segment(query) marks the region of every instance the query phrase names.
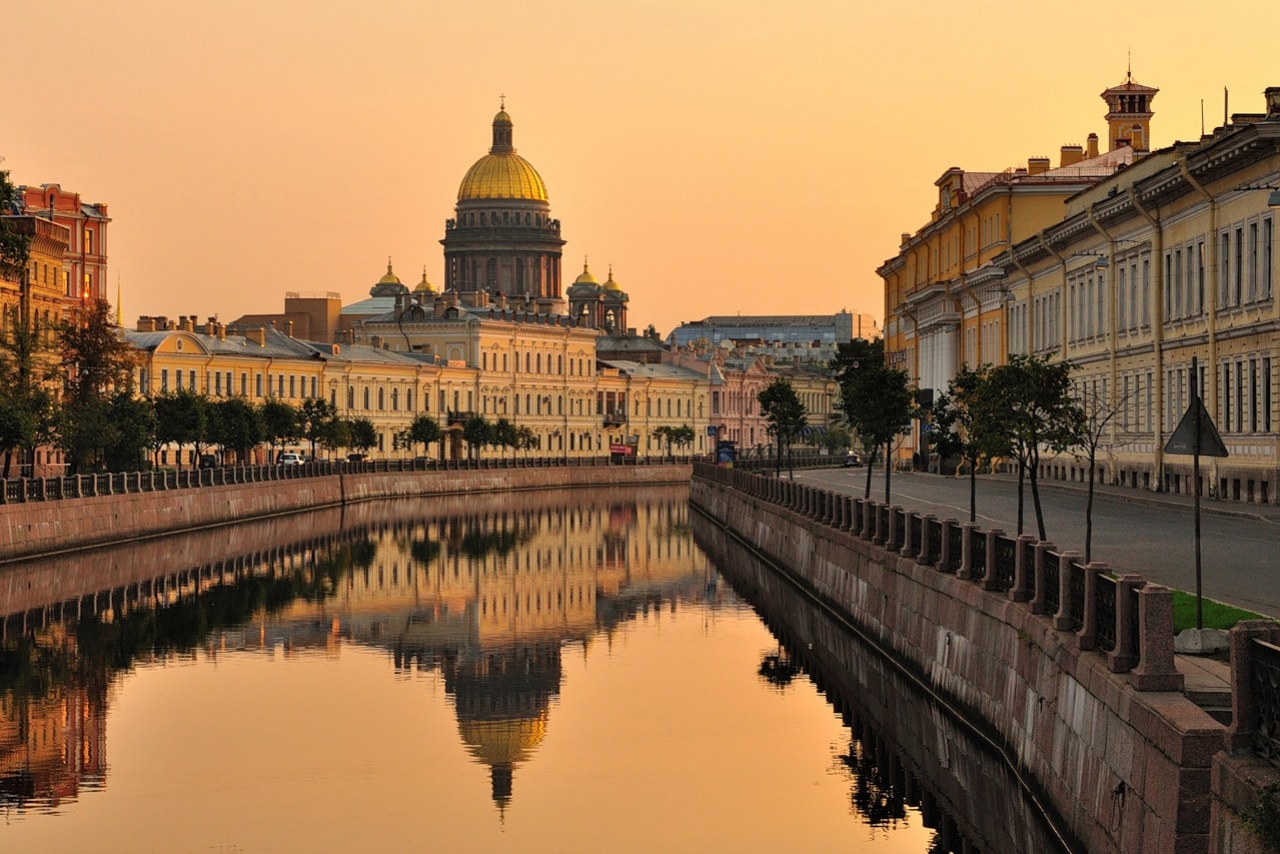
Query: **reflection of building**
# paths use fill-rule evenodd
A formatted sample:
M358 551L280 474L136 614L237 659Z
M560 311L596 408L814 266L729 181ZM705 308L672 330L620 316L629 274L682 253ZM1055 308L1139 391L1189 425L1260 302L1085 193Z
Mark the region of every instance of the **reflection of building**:
M13 690L0 691L0 804L33 802L45 807L53 807L77 796L82 787L94 788L103 785L106 773L105 748L105 701L82 683L58 684L44 695L36 696ZM15 654L31 653L34 657L46 652L53 657L74 657L74 641L63 635L61 626L54 626L19 644Z

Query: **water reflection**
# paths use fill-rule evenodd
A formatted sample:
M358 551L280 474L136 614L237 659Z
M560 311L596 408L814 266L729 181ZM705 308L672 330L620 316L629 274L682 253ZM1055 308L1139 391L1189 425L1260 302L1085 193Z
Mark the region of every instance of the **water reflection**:
M893 829L907 821L909 807L918 809L925 826L935 830L928 853L989 851L994 852L1045 852L1064 850L1036 807L1019 793L1018 784L1000 757L977 741L931 699L882 658L719 528L697 514L693 520L697 540L739 595L754 607L778 642L778 647L761 658L759 678L783 690L806 675L849 726L848 748L835 755L834 762L852 777L850 805L871 827Z
M397 674L439 673L453 706L462 743L489 770L491 796L499 811L511 804L517 768L530 760L545 736L561 687L563 650L585 646L651 608L723 595L708 580L710 569L692 542L685 490L560 492L542 496L538 508L512 511L508 502L489 497L363 506L351 512L327 511L151 544L154 554L141 545L27 564L6 569L0 608L0 803L22 810L49 811L106 781L105 720L119 676L140 665L236 655L339 656L344 642L385 650Z

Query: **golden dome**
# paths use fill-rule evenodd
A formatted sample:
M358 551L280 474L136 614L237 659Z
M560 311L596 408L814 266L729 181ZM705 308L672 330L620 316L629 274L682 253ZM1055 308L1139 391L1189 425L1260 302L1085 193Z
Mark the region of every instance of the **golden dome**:
M486 154L470 168L462 180L458 193L458 201L478 199L516 199L548 202L548 193L542 178L528 161L513 152Z
M415 286L414 291L418 292L435 293L435 288L428 280L425 265L423 271L422 280Z
M620 291L621 289L619 285L614 280L612 274L612 269L610 264L609 272L609 276L606 282L602 286L603 290L614 291Z
M547 189L540 175L528 161L518 155L513 144L513 122L503 108L494 118L492 127L493 143L488 153L474 164L464 176L458 192L458 200L501 199L529 200L548 202Z
M397 276L393 273L390 257L388 260L387 271L385 275L379 280L378 284L401 284L401 283Z
M575 280L574 284L585 284L596 285L598 280L590 273L587 262L584 259L584 267L583 271Z

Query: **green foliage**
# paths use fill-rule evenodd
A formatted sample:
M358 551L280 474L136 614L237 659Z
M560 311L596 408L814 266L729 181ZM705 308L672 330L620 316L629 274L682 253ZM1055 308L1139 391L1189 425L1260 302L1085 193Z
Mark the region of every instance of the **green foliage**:
M516 448L526 450L534 449L540 447L540 439L532 429L524 425L520 425L516 430Z
M349 447L351 442L350 422L344 419L336 419L322 426L317 442L327 450L332 453L342 448Z
M419 414L412 421L407 431L407 438L410 443L416 443L424 445L424 454L426 451L426 447L443 439L444 435L439 423L435 418L425 414Z
M842 425L836 425L827 430L820 438L820 445L833 455L843 454L852 448L853 437L847 428Z
M153 445L157 428L156 414L153 402L149 399L136 397L127 391L119 391L112 397L110 407L110 420L113 427L113 434L110 440L104 444L104 457L107 468L113 471L129 471L144 468L146 450Z
M349 441L348 446L360 452L365 452L377 445L378 437L376 428L372 421L367 418L361 417L348 420Z
M298 414L300 436L310 442L311 457L315 458L316 446L327 425L337 419L337 408L325 398L307 398L302 402Z
M517 428L510 420L504 417L500 417L492 424L489 443L503 449L516 447L519 440Z
M883 341L868 342L860 338L840 345L831 366L839 380L841 391L841 405L848 423L856 433L865 449L872 451L889 444L907 429L917 412L909 377L906 371L889 367L884 360ZM889 479L890 455L886 452L886 501L889 501ZM867 490L869 494L873 456L867 464Z
M182 446L194 445L197 450L207 441L209 422L208 400L202 395L190 389L184 388L156 397L154 401L156 424L155 439L158 445L176 444L178 448L178 468L182 467Z
M1245 826L1272 851L1280 851L1280 783L1271 783L1258 791L1255 802L1241 817Z
M107 301L99 299L79 307L61 330L61 360L69 374L65 398L66 406L98 400L104 400L117 390L126 390L132 388L132 373L137 363L137 353L122 336L115 325L111 307Z
M214 402L208 405L209 422L207 435L210 442L235 453L238 462L248 462L252 448L264 440L264 426L261 410L239 396Z
M1203 599L1203 607L1204 629L1229 629L1241 620L1265 619L1262 615L1212 600ZM1172 591L1174 633L1196 626L1196 596L1192 593L1176 589Z
M263 424L264 438L273 449L298 440L301 436L302 427L297 409L278 399L269 399L263 403L260 410Z
M807 418L804 406L788 380L784 378L777 378L757 395L761 410L768 424L768 434L774 438L777 449L776 466L779 473L781 469L784 452L789 451L791 446L807 425Z
M26 273L29 261L30 237L15 230L2 216L11 212L9 206L17 197L16 187L11 183L8 170L0 170L0 279L12 282L19 282Z
M652 431L653 437L658 440L660 444L666 448L668 458L673 457L673 447L683 447L692 443L696 437L696 433L692 427L686 424L678 426L663 425L656 428Z
M473 415L464 425L462 434L470 449L478 459L481 448L486 445L492 443L492 425L481 415Z

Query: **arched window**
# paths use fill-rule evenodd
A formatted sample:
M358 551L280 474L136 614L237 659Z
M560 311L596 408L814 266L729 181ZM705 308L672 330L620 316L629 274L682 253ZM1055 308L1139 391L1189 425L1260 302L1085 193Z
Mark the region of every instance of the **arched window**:
M347 389L347 408L350 410L355 408L355 388L349 386Z
M370 390L367 386L363 390L363 407L366 411L370 409L370 402L371 398L370 394Z

